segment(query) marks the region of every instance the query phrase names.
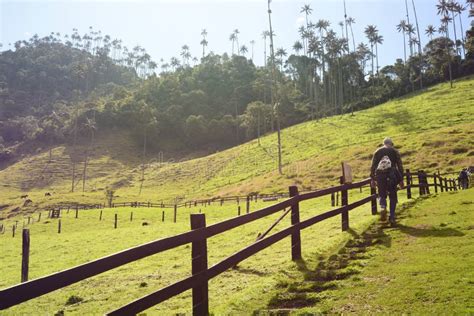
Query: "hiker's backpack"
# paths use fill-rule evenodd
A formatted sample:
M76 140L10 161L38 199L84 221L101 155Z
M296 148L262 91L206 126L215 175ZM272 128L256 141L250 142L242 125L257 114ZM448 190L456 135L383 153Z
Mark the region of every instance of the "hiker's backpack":
M390 158L386 155L382 157L382 158L379 162L377 168L378 171L388 171L392 166Z

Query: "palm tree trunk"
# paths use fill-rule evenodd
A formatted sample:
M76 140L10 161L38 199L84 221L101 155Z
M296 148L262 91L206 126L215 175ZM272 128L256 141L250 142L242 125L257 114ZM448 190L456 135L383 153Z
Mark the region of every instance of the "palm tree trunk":
M414 0L412 0L412 4L415 18L417 32L418 38L418 49L420 61L420 89L423 89L423 74L422 69L423 59L420 33L416 10Z
M272 94L272 103L274 106L277 105L275 101L276 101L277 93L276 89L277 87L275 80L276 80L275 73L275 64L274 51L273 34L271 17L271 13L270 4L271 0L268 0L268 13L269 23L270 41L271 59L272 67L271 65L272 71L272 79L273 85ZM277 106L275 110L276 115L278 146L278 168L279 174L282 174L282 152L281 139L280 118L279 107Z
M461 34L462 48L464 57L465 59L465 43L463 27L461 16L461 13L459 13L458 15L459 17L459 21L461 30Z
M457 56L459 52L458 53L457 40L457 33L456 29L455 18L454 11L452 11L453 21L454 37L454 46L456 54Z
M406 64L407 59L406 58L406 44L405 31L402 31L403 35L404 51L404 63Z

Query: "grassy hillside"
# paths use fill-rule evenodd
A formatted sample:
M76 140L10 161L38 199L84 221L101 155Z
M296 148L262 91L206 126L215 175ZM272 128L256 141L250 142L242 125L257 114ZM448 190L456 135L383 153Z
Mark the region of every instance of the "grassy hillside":
M240 193L280 191L291 184L297 184L302 188L314 188L334 184L340 173L340 161L345 160L352 164L356 177L365 177L368 173L371 154L380 143L384 136L390 135L402 154L405 166L414 169L423 168L433 171L438 169L442 172L458 171L462 166L474 165L474 124L472 120L474 113L474 77L456 82L454 90L447 83L430 88L425 92L392 101L380 106L350 115L337 116L293 126L282 131L284 175L278 175L276 157L276 135L272 134L234 148L201 158L180 162L159 163L158 157L148 157L141 195L139 195L141 181L141 150L129 145L128 136L120 133L100 137L93 149L84 195L80 179L75 193L69 193L71 186L71 158L81 162L87 149L85 145L79 147L75 154L70 146L53 148L51 163L48 150L26 157L20 162L0 171L0 204L12 205L21 202L17 199L22 192L31 192L33 202L38 206L59 201L76 201L91 202L104 201L103 190L107 187L117 188L118 200L158 200L173 201L177 197L189 198ZM43 194L47 191L56 193L46 201ZM77 166L78 172L82 173L82 163ZM168 155L165 151L164 156L166 162Z
M336 184L341 160L349 161L354 168L356 179L367 176L371 154L386 134L392 136L402 153L406 166L415 169L422 167L444 172L455 171L467 164L473 164L473 123L474 77L456 83L453 91L446 85L437 86L422 94L394 101L370 110L303 124L286 129L282 133L284 145L284 175L279 176L276 170L275 135L269 135L241 146L206 157L178 163L148 163L142 193L138 196L140 182L139 149L128 146L127 136L119 133L115 137L103 138L98 141L91 160L90 179L85 192L68 193L71 184L68 177L70 156L80 161L80 155L74 155L68 146L53 149L51 163L47 151L39 153L1 171L0 206L5 218L8 211L22 202L18 197L26 188L34 204L26 210L39 208L33 216L35 220L43 205L66 201L104 202L104 187L111 186L117 188L117 200L170 200L183 195L187 198L239 193L285 191L290 184L296 184L302 189L323 187ZM30 225L32 243L30 265L32 279L158 238L189 230L189 214L201 210L206 213L208 224L237 215L236 203L227 203L221 206L180 209L177 224L171 223L171 210L165 210L166 221L161 223L161 209L105 209L103 221L99 221L99 210L82 211L76 220L72 212L63 215L61 235L57 233L57 220L43 219ZM304 269L314 269L356 234L361 234L377 219L371 215L367 204L351 213L351 232L340 233L340 218L333 218L302 232L304 267L290 261L290 242L286 239L242 263L235 269L227 272L210 282L210 311L216 314L245 313L268 309L288 283L288 279L304 280ZM190 247L186 246L130 264L10 309L5 314L53 313L59 311L75 314L102 314L127 302L176 281L190 273ZM254 241L258 233L268 227L280 214L275 215L213 238L209 242L209 266ZM0 288L19 282L21 238L11 238L11 226L18 220L20 228L26 214L19 212L2 221L8 231L0 237L2 275ZM191 311L191 300L189 291L149 310L149 314L172 314ZM326 197L301 204L301 220L330 209L330 198ZM349 201L353 201L369 193L366 188L363 193L350 191ZM84 300L76 304L66 304L73 294ZM119 228L114 230L112 221L115 211L119 216ZM284 228L290 222L287 217L274 231ZM265 202L253 203L252 210L263 207ZM130 211L134 211L134 222L129 219ZM45 197L44 192L52 192L52 197Z
M471 266L474 259L474 207L473 188L467 191L443 193L435 198L417 200L402 212L400 224L396 229L386 229L374 224L370 230L349 243L339 254L322 263L316 270L305 272L305 280L301 282L289 282L285 288L271 300L268 308L275 309L288 306L291 302L296 303L291 314L318 314L322 313L339 314L403 314L407 313L420 314L472 314L474 310L474 271ZM324 271L333 271L333 275L344 276L337 280L321 277ZM350 258L349 253L358 253L358 257ZM315 304L306 304L312 300Z

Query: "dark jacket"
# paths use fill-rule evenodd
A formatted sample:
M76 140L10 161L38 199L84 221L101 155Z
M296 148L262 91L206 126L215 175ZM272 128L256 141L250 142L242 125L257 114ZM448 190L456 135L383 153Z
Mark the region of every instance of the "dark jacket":
M376 176L377 172L377 167L380 161L384 156L388 156L391 162L392 168L397 168L401 175L403 175L403 167L400 155L398 151L395 148L391 147L387 147L383 146L375 151L372 161L370 177L373 178Z

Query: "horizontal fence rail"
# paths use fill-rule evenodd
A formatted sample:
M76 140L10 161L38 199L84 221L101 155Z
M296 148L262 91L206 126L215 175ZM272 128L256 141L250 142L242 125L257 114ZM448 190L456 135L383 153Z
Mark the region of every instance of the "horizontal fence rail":
M181 246L191 243L194 251L203 253L192 260L192 275L186 278L127 304L109 313L111 315L136 314L185 291L193 289L193 313L197 315L208 315L207 286L208 281L236 265L242 261L285 238L291 236L292 252L292 260L301 259L301 244L300 231L327 219L340 215L342 231L349 229L349 212L370 202L373 216L377 213L376 194L375 188L371 187L370 195L352 203L348 203L348 190L365 187L371 184L371 178L353 183L344 183L341 177L341 185L314 191L299 193L297 187L290 187L289 193L281 193L270 195L251 195L244 197L242 201L261 198L288 198L285 200L253 212L237 216L205 227L205 214L191 214L192 230L181 234L153 241L62 271L0 290L0 309L5 309L56 290L135 261ZM212 266L207 269L207 239L262 218L284 210L283 215L253 243ZM407 197L411 198L411 188L419 188L419 195L430 194L429 188L434 188L435 192L454 191L460 186L452 179L443 178L439 174L429 175L421 171L413 174L408 169L403 175ZM337 208L301 221L299 217L299 203L308 200L330 195L334 198L334 194L341 192L341 206ZM209 200L198 200L179 204L183 206L195 205L199 203L222 202L231 199L239 202L240 196L220 197ZM291 226L268 236L269 232L278 224L285 215L291 213ZM145 205L149 207L163 207L164 203L125 202L114 205ZM434 183L428 183L428 179L432 179ZM177 209L178 203L172 206ZM195 220L193 225L193 215ZM202 223L194 227L197 223Z

